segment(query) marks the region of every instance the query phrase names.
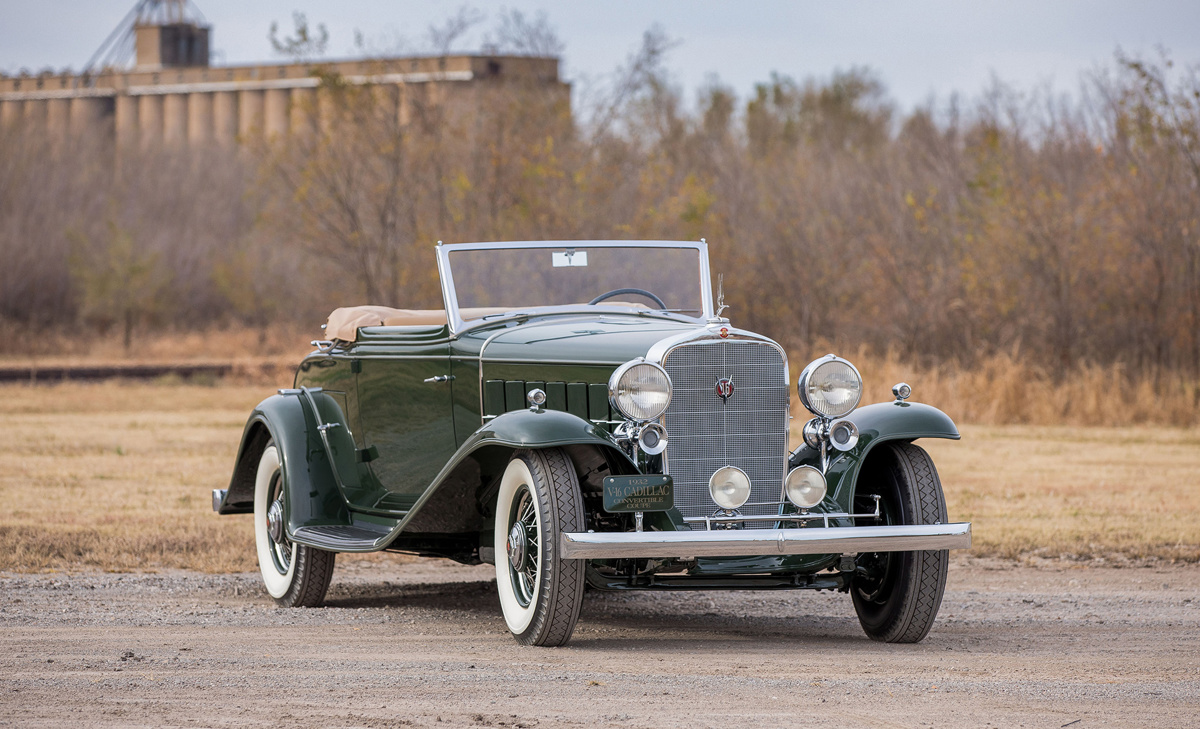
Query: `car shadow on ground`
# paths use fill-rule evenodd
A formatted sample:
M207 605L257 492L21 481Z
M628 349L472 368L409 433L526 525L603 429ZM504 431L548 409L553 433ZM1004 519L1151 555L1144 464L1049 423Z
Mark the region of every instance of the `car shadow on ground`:
M773 602L767 594L768 605L755 607L755 612L778 610L775 615L747 614L746 607L723 599L720 593L675 593L668 596L649 593L589 593L585 597L582 613L571 645L582 649L615 649L635 643L642 646L657 642L677 648L692 642L747 644L768 639L773 643L804 644L871 645L859 626L849 599L845 599L843 615L808 612L783 598ZM350 609L419 610L445 614L445 620L453 621L464 612L501 621L500 608L494 580L464 582L399 584L386 582L336 585L325 603L330 608ZM829 603L812 606L827 610Z
M386 582L367 584L334 585L324 603L329 608L371 608L392 609L419 608L435 610L499 611L499 604L494 581L472 581L468 582L416 583L401 584Z
M581 648L607 649L658 640L666 644L681 646L692 642L741 644L769 640L771 645L811 645L815 643L844 644L860 644L869 643L852 612L846 617L804 614L770 616L760 615L750 616L731 613L683 611L672 614L641 615L635 614L589 613L586 606L571 645Z

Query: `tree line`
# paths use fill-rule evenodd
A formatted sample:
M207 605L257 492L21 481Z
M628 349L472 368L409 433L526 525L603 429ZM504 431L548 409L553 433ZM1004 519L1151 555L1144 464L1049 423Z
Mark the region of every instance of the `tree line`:
M404 101L394 90L349 85L314 66L322 84L311 106L311 132L240 149L113 149L97 139L51 140L39 129L6 127L0 139L0 348L19 349L24 334L44 330L119 332L127 341L148 328L205 328L236 322L264 328L280 322L319 323L332 307L365 302L417 308L442 306L431 247L438 241L637 238L707 240L735 325L767 333L794 351L829 344L966 367L998 352L1059 374L1081 365L1121 366L1131 371L1200 377L1200 83L1196 70L1120 54L1108 69L1089 76L1073 96L994 85L974 99L955 98L901 114L876 74L859 68L801 81L775 74L745 99L715 81L691 95L671 83L666 61L671 42L654 29L607 85L576 105L515 81L490 85L469 107L446 104L411 86Z

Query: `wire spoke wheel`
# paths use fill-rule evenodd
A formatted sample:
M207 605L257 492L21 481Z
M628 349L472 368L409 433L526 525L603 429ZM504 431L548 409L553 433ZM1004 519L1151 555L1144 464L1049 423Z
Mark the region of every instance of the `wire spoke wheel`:
M277 571L282 575L289 575L293 554L293 544L283 528L283 483L280 471L275 472L269 491L271 505L268 509L268 533L271 538L270 544L272 561Z
M513 586L517 601L522 607L528 607L533 601L540 572L541 554L539 527L535 505L527 484L522 484L519 490L518 499L513 509L512 524L509 535L507 557L512 568Z

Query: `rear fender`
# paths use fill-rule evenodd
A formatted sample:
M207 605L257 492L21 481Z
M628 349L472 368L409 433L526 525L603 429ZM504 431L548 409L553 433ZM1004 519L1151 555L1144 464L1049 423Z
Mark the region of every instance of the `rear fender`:
M292 533L297 527L349 523L349 513L338 483L354 486L358 478L355 463L357 454L345 417L336 401L318 389L301 390L283 390L261 402L253 411L246 424L228 491L218 509L219 514L248 513L253 511L254 489L258 465L267 443L272 440L279 451L287 489L284 501L288 532ZM348 484L342 478L355 479Z
M863 465L877 445L891 441L910 441L920 438L960 439L960 435L956 425L945 413L931 406L914 402L875 403L858 409L846 417L859 429L859 439L854 449L843 453L830 449L830 464L825 474L830 495L840 508L851 514L859 475ZM821 468L820 452L805 445L795 452L789 461L790 469L803 464Z

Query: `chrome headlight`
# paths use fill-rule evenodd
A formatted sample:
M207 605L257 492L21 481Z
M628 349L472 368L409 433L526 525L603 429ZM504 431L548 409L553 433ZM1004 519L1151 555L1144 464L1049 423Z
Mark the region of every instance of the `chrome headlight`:
M672 388L670 378L662 367L640 359L625 363L615 370L608 383L609 402L623 417L636 421L646 421L658 419L666 410L671 400Z
M722 508L726 510L734 510L744 505L750 496L751 486L751 481L745 472L734 466L725 466L713 473L709 481L710 494L715 502Z
M827 487L826 480L819 470L811 466L803 465L791 470L785 478L785 492L789 501L799 508L806 509L816 506L825 498Z
M798 381L798 394L803 405L814 414L827 418L840 418L850 413L859 403L862 393L862 382L860 374L850 362L831 354L812 362L802 372Z

